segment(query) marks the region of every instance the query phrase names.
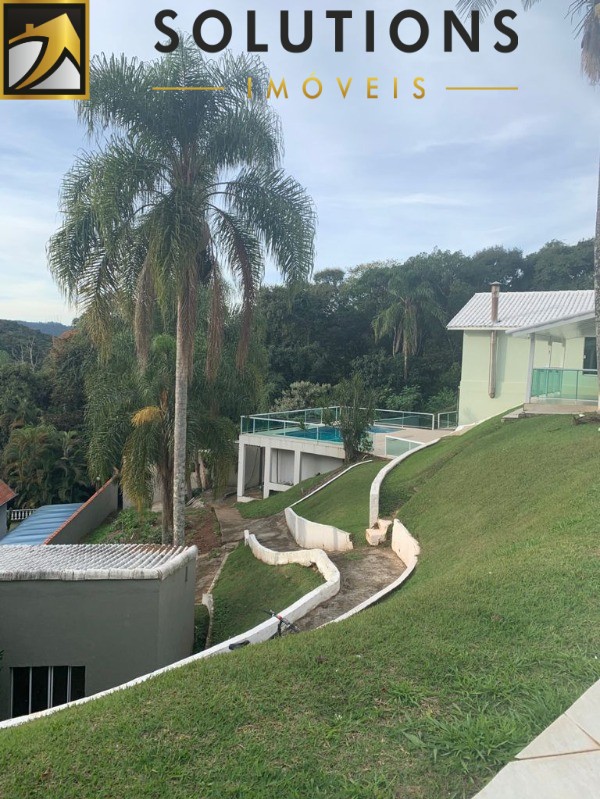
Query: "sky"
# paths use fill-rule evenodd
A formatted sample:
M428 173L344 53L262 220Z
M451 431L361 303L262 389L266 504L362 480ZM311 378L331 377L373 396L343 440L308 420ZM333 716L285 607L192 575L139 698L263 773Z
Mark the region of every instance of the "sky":
M285 141L285 169L309 190L318 214L316 270L334 267L347 270L358 264L389 259L401 260L436 247L469 253L497 244L532 252L553 238L572 243L594 235L600 132L600 89L589 86L580 74L580 46L567 15L569 0L543 0L526 14L519 3L499 1L498 8L516 10L519 45L515 53L498 54L492 46L500 37L489 19L483 24L480 53L470 53L458 38L452 53L443 52L443 10L453 8L452 0L341 2L337 0L282 3L277 0L221 0L210 5L181 0L91 0L91 53L123 53L146 60L158 57L154 44L167 39L154 27L155 14L168 6L179 13L174 27L191 33L195 16L209 6L227 13L233 25L232 53L246 50L246 12L255 9L259 37L270 46L262 56L276 83L285 78L290 98L270 99L281 117ZM0 101L0 318L70 322L77 309L68 307L52 280L46 261L46 242L60 224L58 201L61 180L79 151L95 147L77 121L71 101ZM427 44L419 53L403 54L391 45L387 28L394 15L408 7L416 8L428 18L431 34ZM314 10L314 42L308 53L290 54L279 43L279 10L290 9L293 30L299 31L302 10ZM345 25L345 53L334 53L333 22L325 19L325 9L349 9L354 13ZM364 53L364 12L371 7L376 13L376 52ZM519 86L518 92L448 92L445 86ZM323 83L322 96L311 101L302 94L302 83L313 74ZM412 98L414 77L423 77L427 96L420 100ZM367 80L376 76L378 99L367 99ZM345 100L335 80L354 78ZM264 279L277 283L277 271L269 265ZM409 21L401 29L407 42L414 34ZM205 27L206 36L217 38L218 28ZM393 98L393 79L398 78L398 99Z

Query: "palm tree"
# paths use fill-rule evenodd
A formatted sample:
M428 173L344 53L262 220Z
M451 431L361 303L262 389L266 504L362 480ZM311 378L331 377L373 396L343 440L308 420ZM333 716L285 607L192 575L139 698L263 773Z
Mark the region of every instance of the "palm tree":
M583 73L593 85L600 84L600 2L596 0L571 0L568 6L568 14L575 26L576 33L581 39L581 61ZM597 206L595 238L594 261L594 277L596 332L597 359L600 364L600 167L599 170ZM496 4L497 0L458 0L457 7L460 12L468 12L478 10L484 13L491 11ZM521 0L526 11L540 0ZM599 390L598 407L600 411L600 368L598 374L598 384Z
M437 300L432 285L417 271L405 265L391 271L387 292L392 301L388 306L375 317L372 324L376 341L387 335L392 335L392 356L395 357L401 350L403 358L403 377L407 381L409 358L416 354L419 348L422 323L426 317L443 322L443 312Z
M132 338L115 323L110 353L91 370L85 383L88 401L87 424L89 435L88 459L90 472L102 480L109 479L115 467L120 470L123 489L140 509L151 504L155 478L159 486L162 505L162 543L167 545L172 538L173 502L174 388L176 343L173 337L167 334L153 336L149 350L147 368L142 372L136 368L135 352ZM229 421L206 411L205 404L210 399L200 385L200 377L195 374L190 393L188 444L190 462L194 462L198 448L210 449L216 461L225 460L229 465L232 461L235 430Z
M209 375L215 375L220 350L224 284L223 271L228 268L240 290L243 313L237 364L243 365L248 345L252 312L267 255L275 263L286 281L306 279L312 271L315 218L312 203L300 185L281 170L282 142L278 121L265 99L269 74L256 58L223 56L219 61L205 61L195 44L186 41L177 52L152 63L102 56L91 63L91 101L78 104L78 114L92 135L105 136L100 151L80 157L64 180L62 198L63 225L49 243L49 262L55 278L70 300L81 303L95 322L98 340L105 334L105 321L116 306L125 308L134 296L137 347L142 366L146 363L157 305L164 318L176 317L176 359L174 405L173 541L180 546L184 540L184 514L188 388L192 375L199 286L209 286L212 294L207 369ZM223 91L153 91L153 87L221 87ZM254 80L253 100L246 97L248 76Z

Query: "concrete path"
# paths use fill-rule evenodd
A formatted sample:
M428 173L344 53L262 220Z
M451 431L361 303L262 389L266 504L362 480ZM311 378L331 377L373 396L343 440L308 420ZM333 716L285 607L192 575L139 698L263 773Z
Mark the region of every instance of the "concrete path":
M515 761L506 766L482 791L477 794L476 799L566 799L597 799L600 795L600 680L586 692L562 715L521 752L516 757Z
M389 547L376 548L366 547L343 553L327 553L340 571L341 579L340 592L328 602L321 605L298 622L297 626L302 630L314 629L334 619L350 610L397 579L405 569L404 565ZM221 527L222 542L229 544L242 540L244 531L248 529L265 546L276 551L291 551L300 549L289 532L283 512L271 517L259 519L243 519L236 508L226 503L215 503L213 507Z
M329 601L319 606L313 611L297 622L297 626L304 631L315 629L349 611L397 579L405 570L405 565L389 547L366 547L344 553L335 554L329 553L330 558L340 571L341 585L339 593Z

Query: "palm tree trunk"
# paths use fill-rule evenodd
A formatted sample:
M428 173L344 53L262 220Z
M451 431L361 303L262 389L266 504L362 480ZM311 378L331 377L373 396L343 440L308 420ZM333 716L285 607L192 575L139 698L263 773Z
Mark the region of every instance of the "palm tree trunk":
M189 373L189 360L187 356L186 339L186 332L184 324L183 302L180 295L178 302L176 345L175 401L174 418L174 444L173 459L174 463L173 486L173 543L177 546L183 546L185 542L185 489L186 455L187 409Z
M600 166L599 169L599 176L595 238L594 259L594 277L595 299L596 338L597 363L598 375L598 388L599 392L598 403L598 407L600 411Z
M172 491L173 486L169 475L165 475L161 480L162 508L162 532L161 543L166 546L172 542L172 516L173 512Z

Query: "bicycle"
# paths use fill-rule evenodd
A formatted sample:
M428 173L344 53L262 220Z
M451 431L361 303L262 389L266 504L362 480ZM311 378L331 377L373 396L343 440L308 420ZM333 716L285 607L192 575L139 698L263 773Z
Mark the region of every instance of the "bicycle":
M276 633L270 639L278 638L287 633L291 632L296 633L300 632L300 630L293 622L272 610L264 610L262 611L271 617L278 619L278 624Z
M272 610L263 610L263 612L273 618L278 619L277 631L271 636L269 640L279 638L288 633L299 633L300 630L293 622ZM234 650L242 648L249 645L250 641L246 639L229 645L229 650Z

